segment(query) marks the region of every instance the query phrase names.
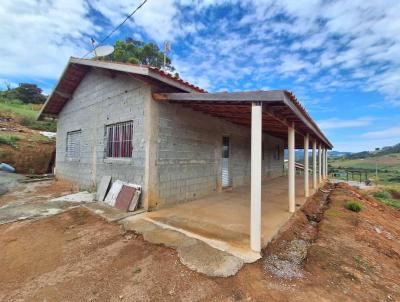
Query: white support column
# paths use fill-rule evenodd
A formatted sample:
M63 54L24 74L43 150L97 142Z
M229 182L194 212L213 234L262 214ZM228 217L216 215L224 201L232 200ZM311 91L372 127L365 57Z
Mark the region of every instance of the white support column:
M289 212L294 213L295 211L295 131L294 124L292 121L292 126L288 128L288 190L289 208Z
M252 103L251 126L251 205L250 226L251 230L250 235L251 249L256 252L261 252L261 204L262 158L262 107L261 103Z
M325 151L324 147L322 147L321 152L321 170L322 168L321 175L323 181L325 178Z
M324 180L327 178L327 160L326 162L327 152L326 147L324 147L323 152L324 158L323 156L324 164L323 162L324 172L323 174Z
M313 140L312 158L313 162L313 189L316 190L318 185L317 182L317 166L316 149L316 140Z
M319 144L318 153L318 182L321 183L322 181L322 165L321 167L322 163L322 148L321 144Z
M309 148L309 134L307 133L304 137L304 189L305 197L308 197L309 195L309 156L308 152Z
M328 160L328 151L330 150L326 149L326 179L329 179L329 175Z

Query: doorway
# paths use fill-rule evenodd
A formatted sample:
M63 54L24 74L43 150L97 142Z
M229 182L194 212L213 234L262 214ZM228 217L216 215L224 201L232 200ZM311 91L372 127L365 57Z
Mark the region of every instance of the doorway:
M231 180L230 159L230 148L230 138L227 136L223 136L222 157L222 176L221 174L222 180L222 188L232 187L231 186Z

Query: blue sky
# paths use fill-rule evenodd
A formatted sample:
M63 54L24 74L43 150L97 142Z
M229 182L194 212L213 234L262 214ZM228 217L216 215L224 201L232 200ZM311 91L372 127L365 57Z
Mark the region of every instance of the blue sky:
M322 1L318 0L302 1L289 0L275 1L259 1L255 0L229 1L208 0L202 1L149 0L145 5L122 30L116 33L108 42L112 43L117 39L129 37L156 43L161 47L165 40L172 41L172 61L181 77L211 91L227 91L265 89L287 89L293 91L334 144L337 151L359 151L400 143L400 2L391 0L379 1ZM70 0L36 1L32 0L2 0L0 4L0 86L6 83L35 82L49 94L70 56L82 56L90 46L90 37L100 40L141 2L140 1Z

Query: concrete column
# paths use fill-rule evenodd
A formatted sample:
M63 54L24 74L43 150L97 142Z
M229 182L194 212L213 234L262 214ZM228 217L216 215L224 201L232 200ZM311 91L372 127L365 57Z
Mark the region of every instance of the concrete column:
M324 173L323 175L325 180L327 177L327 163L326 159L327 155L327 150L325 146L324 148L324 153L323 151L324 158L323 156L324 161L324 165L323 163L324 169Z
M329 179L329 175L328 162L328 151L330 150L326 149L326 157L325 155L326 163L326 179Z
M318 153L318 182L321 183L322 181L322 148L321 144L319 144Z
M250 226L251 230L250 235L251 249L256 252L261 252L261 197L262 175L262 107L261 103L252 102L251 125L251 205Z
M309 146L309 134L307 133L304 137L304 187L305 197L308 197L309 195L309 156L308 152Z
M325 149L323 146L321 150L322 151L321 156L321 170L322 168L321 175L323 181L325 178Z
M292 121L292 126L288 128L288 190L289 208L289 212L294 213L295 211L295 131L294 124Z
M317 180L317 167L316 150L316 140L314 140L313 143L312 155L313 165L313 189L316 190L318 185Z

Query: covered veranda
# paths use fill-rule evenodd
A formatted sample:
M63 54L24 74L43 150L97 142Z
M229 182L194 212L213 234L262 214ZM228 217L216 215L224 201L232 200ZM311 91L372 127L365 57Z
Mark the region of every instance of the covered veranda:
M250 186L242 186L229 190L213 193L203 198L155 211L146 214L146 219L163 227L179 231L188 235L206 242L215 248L226 251L247 261L251 262L259 258L259 254L250 251ZM284 224L288 221L292 214L288 211L287 200L287 192L288 186L287 177L283 176L270 179L264 179L262 186L261 215L261 246L265 247ZM304 176L296 175L296 208L302 207L306 200L304 193ZM312 190L311 184L308 189Z
M259 91L228 93L175 93L153 94L153 100L161 102L178 103L195 110L251 128L251 185L212 194L205 198L146 214L148 219L167 228L176 229L189 235L206 241L212 246L240 255L249 255L248 259L258 257L262 249L288 220L291 216L319 186L327 177L327 150L332 148L331 144L292 93L284 90ZM285 139L288 152L288 175L271 179L263 179L261 164L262 160L262 133ZM296 177L295 158L295 149L304 149L304 174ZM312 166L309 162L309 149L312 150Z

